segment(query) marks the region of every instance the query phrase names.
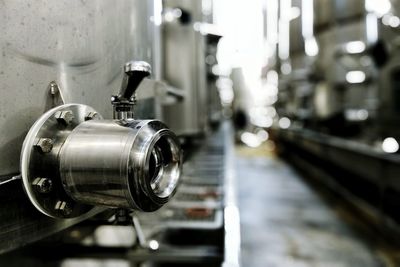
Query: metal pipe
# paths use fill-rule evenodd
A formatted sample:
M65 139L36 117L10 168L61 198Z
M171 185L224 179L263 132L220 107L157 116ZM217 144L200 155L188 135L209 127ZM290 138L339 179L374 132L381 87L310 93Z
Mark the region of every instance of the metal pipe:
M179 145L174 135L165 125L158 121L144 120L145 121L135 120L128 123L117 121L89 121L81 124L69 135L60 153L60 170L62 182L66 191L75 201L93 205L99 205L148 211L154 211L167 202L175 191L179 179L181 158Z

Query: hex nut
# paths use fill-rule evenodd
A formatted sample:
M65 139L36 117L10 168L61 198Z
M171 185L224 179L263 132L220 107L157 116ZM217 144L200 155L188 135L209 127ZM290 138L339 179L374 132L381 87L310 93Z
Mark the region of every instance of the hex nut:
M32 184L34 189L38 192L41 193L48 193L52 191L53 184L51 180L52 179L38 177L38 178L35 179Z
M72 111L68 110L64 111L57 111L54 115L58 122L66 126L70 124L74 118L74 115Z
M55 206L55 210L63 216L65 217L71 214L72 213L72 209L70 205L65 201L58 200Z
M49 138L39 138L35 144L34 145L40 152L44 153L48 153L52 150L53 146L53 140Z

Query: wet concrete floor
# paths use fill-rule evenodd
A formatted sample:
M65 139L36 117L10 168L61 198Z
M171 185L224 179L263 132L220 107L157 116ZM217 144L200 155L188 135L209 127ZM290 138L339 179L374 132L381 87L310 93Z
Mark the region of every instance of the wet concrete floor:
M399 257L400 247L388 245L377 236L368 232L361 221L344 206L333 199L328 199L289 165L285 162L273 156L265 146L257 149L237 147L235 152L238 201L241 216L242 260L243 267L333 267L365 267L400 266L400 261L393 260Z

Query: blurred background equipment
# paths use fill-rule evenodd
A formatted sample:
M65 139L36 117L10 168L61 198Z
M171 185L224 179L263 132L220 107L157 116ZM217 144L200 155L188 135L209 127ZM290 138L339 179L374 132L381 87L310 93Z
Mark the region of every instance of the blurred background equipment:
M396 0L177 0L66 1L26 3L22 1L0 0L0 266L11 266L252 266L398 266L400 208L400 64L400 2Z
M278 63L274 66L280 74L279 97L276 107L278 124L272 131L278 136L278 140L288 157L301 167L311 171L309 164L313 165L312 169L318 169L332 175L333 179L325 182L337 184L340 192L350 192L352 196L366 204L378 219L384 217L386 221L399 221L397 208L400 203L398 199L399 192L396 180L399 173L397 161L398 144L396 82L396 43L398 27L398 1L289 1L281 0L280 4L299 11L298 17L287 20L282 13L278 19L280 27L279 35L286 34L285 26L290 34L285 36L286 41L278 41ZM282 127L281 122L283 116L290 122L290 127ZM296 159L302 157L301 162Z

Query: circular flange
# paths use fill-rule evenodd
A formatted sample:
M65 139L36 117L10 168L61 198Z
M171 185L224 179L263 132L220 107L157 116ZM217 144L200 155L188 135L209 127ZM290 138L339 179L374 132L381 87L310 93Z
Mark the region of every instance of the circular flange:
M130 175L138 179L128 179L129 191L132 201L132 205L136 205L140 210L150 212L155 211L165 204L173 197L180 182L180 175L182 171L182 152L177 138L173 132L166 127L162 122L155 120L142 120L138 124L129 126L138 130L131 152L130 163L133 167Z
M24 141L21 153L21 158L20 165L22 178L25 191L33 205L41 212L48 216L55 218L76 218L90 211L94 207L87 205L78 203L68 196L64 189L60 178L59 167L59 153L62 146L68 136L74 128L84 121L94 119L102 119L101 115L97 113L94 109L88 106L80 104L66 104L54 108L48 111L39 118L30 129Z

